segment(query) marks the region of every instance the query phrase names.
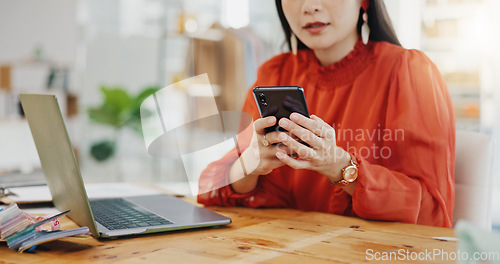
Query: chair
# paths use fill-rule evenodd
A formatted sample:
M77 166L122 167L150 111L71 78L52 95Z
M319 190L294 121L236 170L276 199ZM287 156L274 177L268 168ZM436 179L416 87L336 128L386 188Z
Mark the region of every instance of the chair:
M455 182L455 206L453 216L453 226L460 219L468 221L487 230L491 230L492 226L492 222L491 209L492 211L493 169L494 141L491 137L480 133L467 131L457 131L456 136Z

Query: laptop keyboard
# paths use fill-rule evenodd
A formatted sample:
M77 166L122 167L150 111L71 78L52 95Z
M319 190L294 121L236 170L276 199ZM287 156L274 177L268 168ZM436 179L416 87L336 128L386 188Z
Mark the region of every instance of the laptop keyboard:
M114 230L134 228L155 226L173 224L172 222L129 202L121 198L114 198L110 199L94 200L90 201L91 208L94 215L95 220L110 230Z

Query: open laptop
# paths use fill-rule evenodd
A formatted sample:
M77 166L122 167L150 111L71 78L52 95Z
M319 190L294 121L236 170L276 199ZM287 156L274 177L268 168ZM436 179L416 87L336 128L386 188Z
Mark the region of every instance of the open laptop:
M57 100L55 95L21 94L20 98L40 159L43 170L56 208L61 211L71 210L68 216L80 226L87 226L95 238L106 238L203 227L231 224L231 219L204 208L198 207L176 197L167 195L159 195L89 200L84 186L83 181Z

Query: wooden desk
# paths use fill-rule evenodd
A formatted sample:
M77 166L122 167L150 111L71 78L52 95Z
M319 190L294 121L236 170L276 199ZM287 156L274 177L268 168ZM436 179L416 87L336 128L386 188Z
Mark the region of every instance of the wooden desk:
M124 263L254 263L258 262L269 263L330 263L334 262L349 263L363 262L370 258L376 257L375 253L389 252L416 253L437 250L450 253L458 251L456 242L438 240L431 237L453 237L455 232L451 229L397 223L377 222L316 212L305 212L288 209L213 208L210 209L232 218L233 223L225 227L149 235L140 237L103 241L99 241L89 236L78 238L68 238L39 245L34 254L26 253L18 253L9 249L5 243L0 243L0 263ZM63 229L75 227L75 223L63 217ZM428 263L428 261L411 261L418 263ZM438 263L451 261L435 261ZM372 254L366 254L371 249Z

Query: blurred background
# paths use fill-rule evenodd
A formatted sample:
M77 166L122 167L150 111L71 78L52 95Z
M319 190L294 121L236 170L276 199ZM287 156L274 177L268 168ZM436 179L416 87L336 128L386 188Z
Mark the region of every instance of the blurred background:
M167 85L203 73L208 73L213 93L179 87L174 95L180 115L193 117L211 104L210 96L214 95L219 108L225 110L240 110L245 92L255 80L257 67L271 57L287 50L274 3L270 0L18 0L0 0L0 174L15 172L29 173L40 170L39 160L28 126L21 113L18 97L19 93L52 93L58 97L85 181L104 182L120 181L149 183L187 193L184 169L177 158L156 158L148 154L141 135L139 105L146 96ZM500 140L500 51L497 46L500 41L500 31L494 14L500 9L500 0L385 0L388 10L403 47L421 49L435 62L446 80L454 102L458 129L480 131ZM499 168L495 168L494 223L500 227L500 183ZM221 153L209 157L207 161L217 159ZM500 164L500 155L496 155L495 164ZM198 164L200 170L206 164Z

